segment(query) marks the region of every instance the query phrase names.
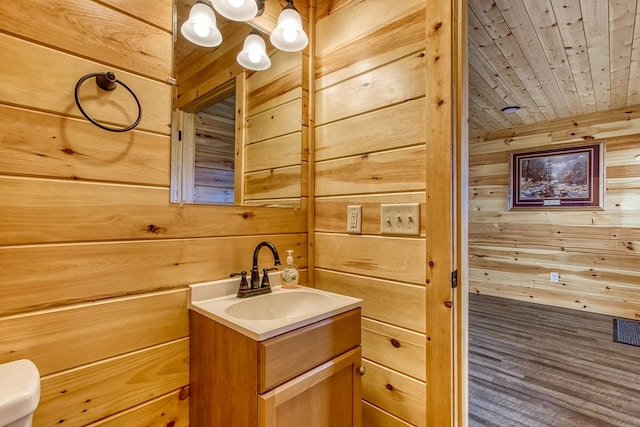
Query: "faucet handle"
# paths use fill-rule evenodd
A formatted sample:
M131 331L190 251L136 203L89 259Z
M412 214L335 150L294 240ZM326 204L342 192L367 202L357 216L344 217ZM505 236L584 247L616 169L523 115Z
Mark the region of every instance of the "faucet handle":
M263 276L261 284L261 288L268 287L270 287L270 283L268 275L269 270L270 271L275 271L278 269L274 267L275 268L263 268Z
M242 271L239 273L231 273L229 277L234 277L238 275L241 275L241 280L239 290L248 290L249 288L248 282L247 279L247 273L246 271Z

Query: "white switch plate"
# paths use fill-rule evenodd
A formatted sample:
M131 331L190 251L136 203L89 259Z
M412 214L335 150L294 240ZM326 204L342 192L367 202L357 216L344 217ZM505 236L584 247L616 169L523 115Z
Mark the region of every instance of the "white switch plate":
M420 235L420 205L417 203L408 203L406 204L382 204L380 210L380 226L381 234L386 235Z
M347 233L361 233L362 225L362 210L361 206L357 205L348 205L347 222Z
M556 283L559 281L559 273L557 272L551 272L550 275L550 281Z

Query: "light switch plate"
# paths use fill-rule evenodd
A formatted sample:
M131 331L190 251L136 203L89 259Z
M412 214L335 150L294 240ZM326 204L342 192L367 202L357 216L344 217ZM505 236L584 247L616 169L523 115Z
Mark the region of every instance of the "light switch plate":
M362 210L361 206L357 205L348 205L347 222L347 233L361 233L362 225Z
M417 203L407 203L405 204L382 204L380 210L380 226L381 234L386 235L408 235L412 236L420 234L420 205Z

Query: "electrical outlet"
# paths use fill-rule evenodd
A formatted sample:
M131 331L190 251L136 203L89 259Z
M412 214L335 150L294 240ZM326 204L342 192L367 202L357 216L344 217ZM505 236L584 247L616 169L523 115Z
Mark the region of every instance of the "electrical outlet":
M408 203L406 204L382 204L380 208L380 226L381 234L386 235L420 235L420 205L417 203Z
M347 221L347 232L352 233L361 233L362 223L362 210L361 206L351 205L353 206L348 206Z
M550 275L550 281L555 283L559 282L559 273L557 272L551 272Z

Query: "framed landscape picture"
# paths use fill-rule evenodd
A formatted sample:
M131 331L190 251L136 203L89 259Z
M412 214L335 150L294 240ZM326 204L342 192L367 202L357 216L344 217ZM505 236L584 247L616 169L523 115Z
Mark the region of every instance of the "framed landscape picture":
M510 154L509 210L526 208L535 209L604 209L604 141L586 144L538 149L534 151L515 151Z

